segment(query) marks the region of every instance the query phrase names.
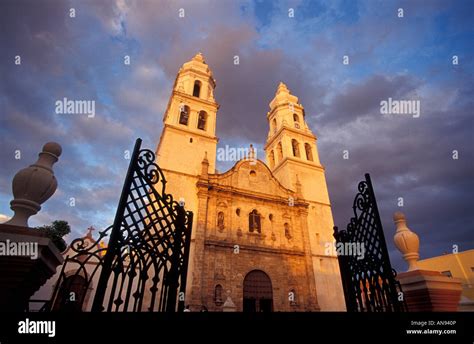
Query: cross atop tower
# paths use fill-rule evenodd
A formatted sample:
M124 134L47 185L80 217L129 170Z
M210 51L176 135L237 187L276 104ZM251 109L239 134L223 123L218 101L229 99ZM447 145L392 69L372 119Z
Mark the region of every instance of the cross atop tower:
M92 231L93 231L96 229L92 226L91 226L88 228L87 229L86 237L91 238L92 238Z

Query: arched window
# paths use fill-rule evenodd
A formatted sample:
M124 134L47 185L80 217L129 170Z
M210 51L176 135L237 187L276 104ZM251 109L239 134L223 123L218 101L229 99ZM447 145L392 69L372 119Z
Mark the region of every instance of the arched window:
M224 214L221 210L218 214L217 219L217 224L218 230L222 232L223 231L225 227L224 220Z
M291 239L292 238L289 225L290 224L286 223L284 225L285 236L287 239Z
M273 168L275 164L275 161L274 152L275 151L271 150L269 156L269 160L270 168Z
M207 113L204 111L200 111L199 113L198 122L198 126L197 124L198 129L202 130L206 130L207 118Z
M194 84L193 92L193 96L198 97L200 97L201 83L199 80L196 80Z
M278 163L280 163L282 160L283 155L282 146L281 142L279 142L277 146Z
M296 157L300 157L299 144L297 140L293 139L292 142L293 155Z
M249 231L252 232L257 231L255 232L261 233L261 227L260 214L254 209L249 215Z
M305 144L305 148L306 156L307 160L312 161L313 161L312 150L310 144L306 143Z
M180 112L179 123L180 124L184 125L188 125L189 116L190 112L190 110L188 106L181 106Z
M214 297L214 301L217 306L218 306L222 305L224 301L223 298L223 287L219 284L215 286Z
M276 119L273 119L272 124L273 129L273 133L276 133L277 129L277 124Z
M295 128L300 128L299 120L299 116L297 114L293 114L293 116L294 124Z

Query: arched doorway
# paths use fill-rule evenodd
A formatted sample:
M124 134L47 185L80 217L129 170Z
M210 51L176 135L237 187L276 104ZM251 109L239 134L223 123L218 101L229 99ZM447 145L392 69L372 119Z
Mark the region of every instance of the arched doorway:
M253 270L246 275L243 286L243 312L269 312L273 311L273 299L272 284L270 278L265 272L258 270Z

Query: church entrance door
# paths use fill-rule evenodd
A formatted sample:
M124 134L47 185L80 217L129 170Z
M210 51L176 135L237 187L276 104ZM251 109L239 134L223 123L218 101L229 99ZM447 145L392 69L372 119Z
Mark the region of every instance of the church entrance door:
M253 270L247 274L244 280L243 291L243 312L269 312L273 311L273 296L271 280L267 274L260 270Z

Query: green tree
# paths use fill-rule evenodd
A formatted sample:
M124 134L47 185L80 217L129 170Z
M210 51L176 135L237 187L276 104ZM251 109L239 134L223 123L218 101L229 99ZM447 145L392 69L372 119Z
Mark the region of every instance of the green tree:
M71 232L70 226L67 221L59 220L55 220L51 225L45 226L37 227L37 229L45 233L48 238L50 238L59 250L61 252L65 250L67 246L65 241L63 237Z

